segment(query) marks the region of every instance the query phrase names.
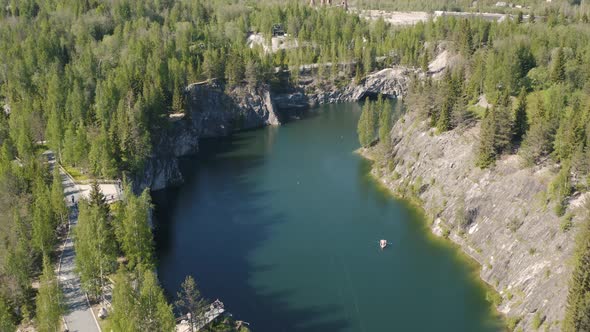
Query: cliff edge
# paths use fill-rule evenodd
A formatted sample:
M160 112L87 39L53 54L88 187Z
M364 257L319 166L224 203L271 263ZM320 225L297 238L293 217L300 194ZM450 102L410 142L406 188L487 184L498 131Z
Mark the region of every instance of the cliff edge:
M496 289L503 299L496 301L497 309L526 331L533 330L533 320L541 319L550 331L559 331L565 310L568 285L571 273L570 259L574 248L574 230L563 230L561 226L564 217L557 217L546 195L547 186L555 174L551 165L524 169L518 155L503 156L493 168L483 170L475 167L476 147L479 141L479 124L457 129L438 135L423 121L417 118L413 112L409 112L398 121L392 131L390 149L383 161L375 162L373 170L375 177L393 192L402 197L411 197L419 200L431 222L431 229L436 235L446 237L461 246L462 250L481 264L481 278ZM580 199L571 201L565 218L571 218L574 226L578 224L583 213L576 213L581 204Z

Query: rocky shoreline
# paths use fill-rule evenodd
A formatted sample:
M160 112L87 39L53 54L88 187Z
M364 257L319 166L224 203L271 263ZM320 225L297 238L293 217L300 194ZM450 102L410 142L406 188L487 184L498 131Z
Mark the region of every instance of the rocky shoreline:
M228 91L224 86L216 82L206 82L190 84L186 89L186 113L169 117L169 127L163 130L150 158L146 162L143 173L133 176L134 190L139 192L145 188L149 188L154 191L181 184L184 180L179 167L178 158L197 153L199 138L223 137L237 131L258 128L270 125L278 125L295 117L302 112L321 104L358 101L367 96L382 94L394 97L401 97L405 94L412 70L402 67L394 67L381 70L368 76L359 83L351 82L342 88L329 84L319 85L313 80L284 92L274 92L266 85L255 87L239 86Z
M457 129L439 135L410 111L402 117L393 128L391 142L392 150L384 161L374 161L372 175L398 197L417 200L431 222L430 229L438 236L447 238L460 246L463 251L481 265L480 277L500 294L502 300L495 303L499 311L504 314L514 327L520 327L525 331L534 330L535 315L542 321L547 331L559 331L566 307L568 283L571 275L571 265L569 261L573 254L575 230L563 231L560 226L564 218L556 216L544 193L554 174L552 165L533 168L523 168L519 157L515 155L506 156L499 160L493 168L484 170L475 167L475 148L478 141L479 124ZM580 224L582 216L580 199L571 201L565 217L572 216L573 225Z
M474 152L480 125L457 129L438 135L409 111L394 125L391 144L393 151L385 163L375 162L371 173L397 196L417 198L432 221L431 229L437 235L446 237L457 244L482 266L480 277L497 290L502 297L496 308L516 325L526 330L532 329L534 317L539 316L550 331L559 331L565 310L568 284L571 273L569 262L574 246L574 229L564 233L560 228L561 219L555 215L544 194L553 174L551 166L523 170L517 156L503 157L491 170L481 170L474 166ZM149 188L154 191L181 184L183 179L179 166L179 157L197 153L199 138L227 136L237 131L279 124L319 104L356 101L379 93L393 97L404 96L413 71L401 67L386 69L370 75L358 84L352 82L344 87L317 85L312 82L286 92L274 92L267 86L252 88L242 86L229 91L215 82L190 84L186 89L187 109L182 116L172 117L143 172L135 177L135 189ZM581 213L575 213L579 202L572 202L567 212L572 212L574 226L581 218Z

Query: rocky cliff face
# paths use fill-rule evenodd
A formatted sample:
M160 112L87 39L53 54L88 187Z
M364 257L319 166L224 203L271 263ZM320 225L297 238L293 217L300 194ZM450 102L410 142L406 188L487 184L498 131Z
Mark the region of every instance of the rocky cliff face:
M152 157L147 161L143 172L136 176L134 183L136 191L140 191L145 188L156 190L182 183L183 179L179 166L178 158L187 155L196 153L198 149L198 139L202 137L216 137L225 136L235 131L260 127L268 125L280 125L278 117L267 86L254 89L243 87L237 88L227 93L220 84L213 83L208 84L190 84L186 90L186 98L187 102L186 113L170 117L169 122L169 127L161 133L159 142L155 145Z
M376 163L372 172L382 183L401 196L408 195L418 198L427 214L432 218L432 229L435 234L448 237L482 265L481 277L498 291L503 300L497 309L509 317L522 319L519 324L525 330L532 330L533 317L538 313L550 331L559 331L565 308L568 283L571 271L568 259L572 256L575 230L564 232L559 228L563 220L555 215L545 193L548 183L555 174L551 166L523 169L518 156L504 156L492 169L482 170L475 167L475 149L478 141L479 125L458 129L439 135L409 112L397 123L392 132L392 150L387 163ZM153 157L147 162L144 173L139 175L135 186L155 190L181 183L182 179L178 164L178 157L197 152L199 137L217 137L227 135L234 131L279 124L279 112L286 118L292 109L306 109L317 104L356 101L366 96L379 93L400 98L405 94L412 71L402 68L389 68L371 75L358 85L353 82L341 88L320 86L311 82L297 92L272 94L266 86L256 89L240 88L227 92L218 84L192 84L187 89L187 110L185 115L172 118L168 128L155 148ZM573 225L577 224L582 216L577 210L581 204L579 199L571 202L568 212L574 212Z
M374 96L381 94L392 97L400 98L406 95L408 85L414 71L404 67L395 67L391 68L387 68L367 76L364 80L357 84L353 81L343 87L322 84L318 84L314 80L302 81L302 85L300 91L296 91L289 93L277 94L273 96L273 100L279 109L303 109L315 106L321 104L358 101L367 96Z
M270 125L280 125L275 107L270 97L270 90L265 86L254 89L239 87L227 92L220 84L213 83L211 84L192 84L187 87L187 114L192 127L196 130L198 137L214 137L225 136L234 131L255 128Z
M427 214L432 219L432 231L439 236L446 236L482 265L481 278L498 290L503 300L497 309L509 317L522 319L519 324L525 331L533 331L532 320L537 312L541 318L546 317L544 324L552 331L560 331L559 320L563 319L571 270L568 260L572 255L574 244L574 230L564 232L559 227L563 219L556 216L545 194L547 186L554 174L550 166L523 169L517 155L504 156L492 169L482 170L475 166L476 150L479 134L479 125L458 129L438 135L410 112L397 123L392 132L392 151L385 162L376 162L372 173L386 186L401 196L407 195L418 198ZM570 203L569 212L576 212L580 202ZM582 213L575 213L574 226L578 223Z
M228 91L221 85L215 82L209 83L193 83L186 88L186 114L170 117L170 126L162 133L161 138L154 148L153 156L147 161L143 172L135 177L135 189L139 191L148 187L152 190L157 190L182 183L183 179L179 167L177 158L197 152L199 138L225 136L239 130L251 129L271 125L280 125L279 115L287 119L292 109L305 109L319 104L356 101L366 96L381 94L397 97L405 95L411 71L402 67L384 69L371 75L358 84L352 82L344 87L320 86L313 83L290 93L273 94L267 85L253 89L243 86Z

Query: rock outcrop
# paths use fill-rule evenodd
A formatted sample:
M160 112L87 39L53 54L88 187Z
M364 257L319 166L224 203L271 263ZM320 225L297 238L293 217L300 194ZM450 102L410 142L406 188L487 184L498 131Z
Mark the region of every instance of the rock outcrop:
M540 318L546 317L544 324L551 331L560 331L560 321L564 316L568 286L571 270L568 260L572 255L574 244L574 230L564 231L559 227L565 217L557 217L545 193L548 184L555 174L550 165L536 168L523 168L519 157L515 155L501 157L493 168L484 170L475 167L476 150L479 134L479 125L454 130L438 135L425 122L417 119L411 111L395 125L392 132L392 151L386 162L375 162L373 174L388 188L401 196L411 196L420 200L426 213L432 219L432 231L439 236L446 236L482 265L481 278L495 288L503 299L497 310L515 319L522 319L519 324L525 331L533 330L532 321L537 312ZM580 221L582 213L575 213L575 204L571 204L569 211L575 225Z
M169 126L161 132L159 142L155 145L152 157L147 160L142 172L135 177L134 185L136 192L146 188L153 190L159 190L168 186L177 185L184 181L179 166L178 158L187 155L196 153L198 148L198 139L204 137L219 137L228 135L234 131L280 124L268 87L261 87L257 89L251 89L244 87L237 88L227 93L221 85L214 83L196 83L188 86L186 90L186 98L187 102L186 113L171 116L169 120Z
M304 110L319 104L357 101L367 96L373 96L381 93L393 97L401 97L405 95L412 71L403 67L385 69L370 75L358 84L353 82L341 88L333 86L319 86L313 82L289 93L272 93L267 85L256 88L250 88L243 86L228 90L216 82L204 82L191 84L186 89L186 113L170 116L169 127L162 132L160 140L154 147L152 157L147 160L143 171L134 178L135 190L139 191L148 187L152 190L157 190L182 183L183 179L177 158L197 152L199 138L226 136L236 131L272 125L280 125L280 118L289 118L292 110Z
M214 83L197 83L187 86L187 111L188 119L199 137L214 137L225 136L234 131L257 128L269 125L280 125L275 107L271 99L269 89L266 85L255 89L239 87L226 92L222 85Z
M287 93L277 94L273 96L273 100L279 109L304 109L322 104L359 101L368 96L376 96L380 94L394 98L401 98L406 95L408 85L414 71L405 67L398 66L391 68L387 68L369 75L358 84L353 81L343 87L331 85L319 84L313 80L309 80L307 84L303 83L300 90Z

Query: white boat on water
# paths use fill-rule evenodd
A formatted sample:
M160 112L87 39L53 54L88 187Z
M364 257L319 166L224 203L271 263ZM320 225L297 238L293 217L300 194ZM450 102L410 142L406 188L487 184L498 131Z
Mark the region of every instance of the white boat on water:
M381 239L379 243L382 250L383 249L387 246L387 241L383 239L382 240Z

